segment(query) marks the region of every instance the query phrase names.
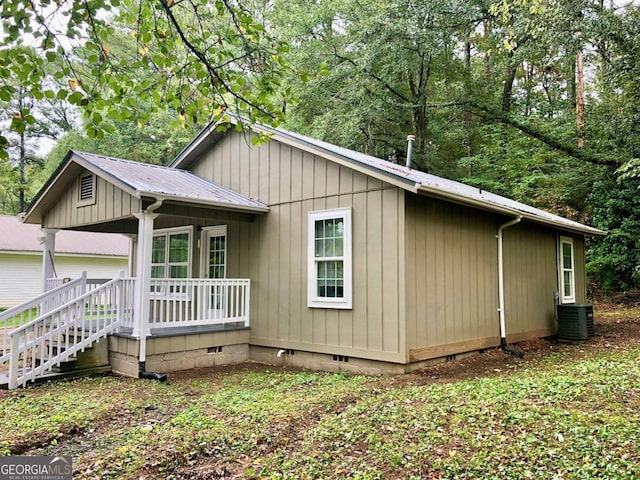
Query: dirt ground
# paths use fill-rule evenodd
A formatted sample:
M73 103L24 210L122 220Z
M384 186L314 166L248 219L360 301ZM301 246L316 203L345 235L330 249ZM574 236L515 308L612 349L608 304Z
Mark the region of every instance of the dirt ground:
M599 304L594 307L596 331L595 336L585 341L573 343L560 343L555 338L540 339L516 344L511 346L524 354L523 358L514 357L496 348L463 358L459 358L403 375L389 376L374 380L379 387L391 389L396 387L454 382L459 380L506 375L528 368L546 360L551 355L560 355L569 361L588 357L606 350L623 350L640 344L640 307L619 305ZM65 452L76 457L89 454L97 443L107 441L102 437L115 429L126 429L137 423L161 422L170 411L160 412L152 409L139 418L128 411L116 412L96 425L89 431L64 431L57 437L60 442L65 444ZM173 472L173 478L196 479L203 478L243 478L246 467L240 459L224 467L224 471L219 471L215 458L204 457L183 464ZM201 369L172 373L170 381L189 386L190 381L200 381L220 375L224 370L235 371L260 371L275 368L256 364L248 363L243 365L212 369ZM12 453L32 455L59 455L61 445L55 446L48 438L26 438L12 446ZM90 460L86 465L79 465L82 478L97 478L90 473ZM156 454L161 457L164 453L161 448ZM148 478L156 478L154 472Z
M524 358L517 358L497 348L487 349L483 352L445 362L404 375L389 376L388 381L390 385L411 384L425 384L447 382L480 377L499 376L524 367L533 366L551 354L563 354L573 359L577 359L601 351L613 349L625 349L632 345L640 345L640 307L617 304L596 304L594 308L595 335L588 340L577 342L560 342L553 337L522 342L510 346L524 354ZM184 380L201 378L207 373L204 369L171 373L171 380ZM240 369L259 370L266 367L258 364L244 364L246 365L223 367L229 369ZM220 372L222 368L218 367L215 372Z
M577 342L560 342L554 337L523 342L512 346L525 355L521 359L508 354L499 349L489 349L479 354L429 367L405 376L404 381L419 383L444 382L500 375L520 367L535 364L551 354L566 354L574 360L601 351L615 349L624 349L640 343L640 308L633 306L606 304L596 304L594 308L595 335L588 340Z

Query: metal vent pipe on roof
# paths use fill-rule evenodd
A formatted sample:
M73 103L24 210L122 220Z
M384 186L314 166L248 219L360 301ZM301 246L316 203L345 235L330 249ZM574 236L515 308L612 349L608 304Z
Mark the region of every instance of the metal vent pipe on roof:
M406 167L411 168L412 151L412 147L413 143L415 140L415 135L408 135L407 138L408 145L407 150Z

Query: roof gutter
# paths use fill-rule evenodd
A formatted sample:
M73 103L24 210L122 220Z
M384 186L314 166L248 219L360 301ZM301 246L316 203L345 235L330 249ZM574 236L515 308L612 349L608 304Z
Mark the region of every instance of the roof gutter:
M166 199L164 197L154 196L156 197L152 197L156 200L143 211L146 213L152 213L156 211L163 203Z
M222 210L235 211L249 213L266 213L270 211L269 207L265 205L264 207L260 206L240 205L221 202L209 201L198 199L190 199L182 197L172 196L160 196L153 192L144 191L138 193L137 198L147 197L155 199L161 198L163 202L172 201L184 204L195 204L198 206L205 206L222 209ZM160 207L155 207L153 211L154 211Z
M456 203L467 205L509 216L514 216L530 220L534 222L551 226L555 228L577 233L596 236L607 236L606 232L593 228L579 228L568 225L557 223L543 217L533 215L517 210L501 206L485 201L479 200L449 192L445 192L439 189L419 183L415 183L415 187L416 191L452 201Z

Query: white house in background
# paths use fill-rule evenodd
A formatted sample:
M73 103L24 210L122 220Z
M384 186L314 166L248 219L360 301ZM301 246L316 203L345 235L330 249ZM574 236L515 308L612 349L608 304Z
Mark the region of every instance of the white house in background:
M0 215L0 307L12 307L39 295L43 290L43 262L42 255L43 249L42 240L44 234L38 225L21 223L17 217ZM114 278L121 270L128 271L129 239L126 235L65 230L57 232L55 240L54 276L58 278L78 278L84 270L90 278Z

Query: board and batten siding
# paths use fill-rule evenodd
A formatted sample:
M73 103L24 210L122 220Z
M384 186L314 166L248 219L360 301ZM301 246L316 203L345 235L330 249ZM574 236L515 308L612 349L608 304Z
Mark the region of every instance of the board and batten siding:
M573 239L574 259L575 301L579 304L586 302L586 283L584 237L560 232L527 222L523 222L515 227L511 227L504 231L505 301L505 312L507 320L508 341L518 341L555 334L557 330L557 324L555 318L555 304L560 289L558 268L559 236L567 236Z
M0 256L0 307L12 307L38 296L42 293L42 255L34 253L17 254L3 253ZM127 271L128 265L127 257L93 257L56 255L55 262L57 278L79 278L83 270L87 272L87 278L114 278L118 276L120 271Z
M96 190L96 202L90 205L78 206L80 177L88 173L84 170L58 200L43 216L42 226L46 228L69 228L120 219L129 217L133 213L141 211L141 204L140 200L101 178L97 177Z
M408 362L430 359L490 346L499 341L497 308L498 304L496 217L489 213L439 200L407 193L406 198L405 236L406 254L406 314L408 349Z
M272 140L258 147L252 147L248 135L233 132L226 135L190 168L194 173L269 205L270 211L265 215L257 215L252 223L228 223L228 251L229 277L251 278L251 344L403 363L405 358L404 303L399 301L404 279L404 192L397 188L322 158ZM308 213L312 211L352 207L353 241L353 309L343 310L307 307L307 231Z
M500 345L498 284L497 229L507 218L470 208L406 193L406 283L408 362L429 359ZM509 343L553 334L556 330L554 310L558 287L558 244L560 232L525 221L504 230L503 237L506 334ZM582 236L574 235L576 303L586 302L584 240Z
M505 315L507 323L507 337L509 341L518 341L554 334L556 330L555 315L555 300L558 289L558 269L557 265L558 233L551 229L524 221L503 231L505 303Z

